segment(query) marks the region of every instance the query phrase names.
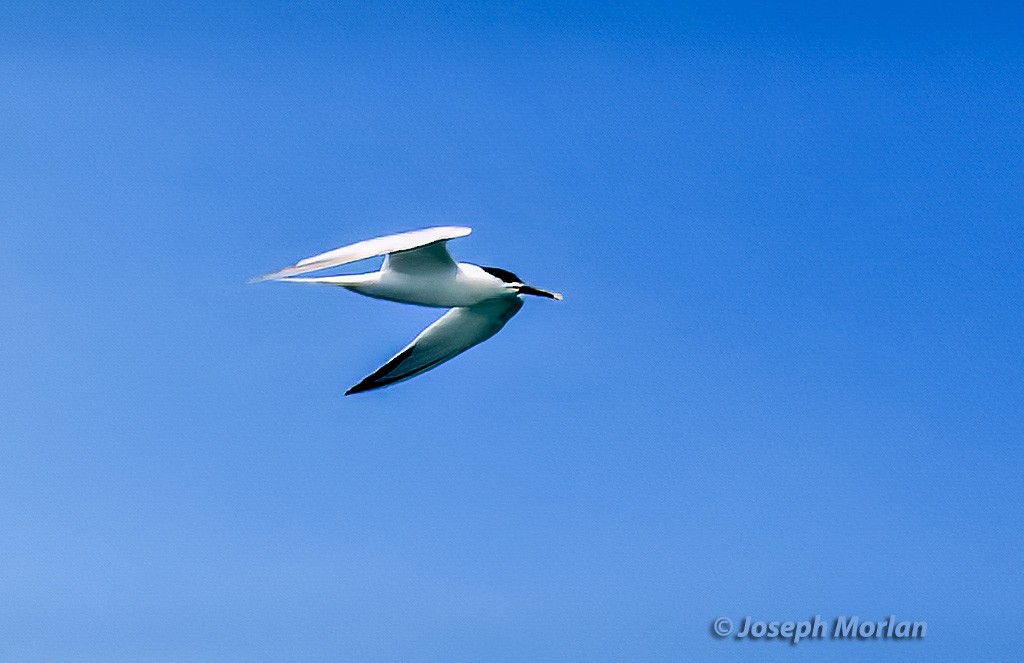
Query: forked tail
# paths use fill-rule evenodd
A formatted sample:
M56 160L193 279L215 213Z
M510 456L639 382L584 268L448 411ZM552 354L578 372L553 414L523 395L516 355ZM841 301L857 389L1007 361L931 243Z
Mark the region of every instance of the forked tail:
M300 283L314 283L332 285L343 287L357 286L364 285L376 277L376 273L364 274L342 275L315 277L285 277L268 279L264 277L258 277L250 279L249 283L257 283L265 281L270 281Z

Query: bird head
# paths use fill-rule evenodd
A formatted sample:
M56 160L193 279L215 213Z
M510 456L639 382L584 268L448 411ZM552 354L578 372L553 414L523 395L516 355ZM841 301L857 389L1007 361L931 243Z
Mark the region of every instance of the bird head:
M484 271L501 280L504 284L507 290L518 295L532 295L550 298L556 300L562 300L563 296L559 293L542 289L523 283L521 278L509 271L500 268L488 267L481 267Z

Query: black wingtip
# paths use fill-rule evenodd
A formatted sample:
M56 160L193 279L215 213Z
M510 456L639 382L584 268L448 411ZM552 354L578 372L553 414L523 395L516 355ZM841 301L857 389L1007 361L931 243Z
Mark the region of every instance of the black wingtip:
M387 383L380 383L373 374L365 378L355 385L346 390L344 394L346 396L364 392L382 386Z
M384 377L410 355L413 351L413 347L408 347L371 374L355 385L347 390L344 395L350 395L367 391L391 384L395 380L389 380Z

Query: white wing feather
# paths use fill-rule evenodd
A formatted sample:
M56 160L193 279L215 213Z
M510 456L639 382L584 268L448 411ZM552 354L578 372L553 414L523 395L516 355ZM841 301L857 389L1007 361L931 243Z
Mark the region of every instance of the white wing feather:
M342 265L377 256L407 251L465 236L471 233L471 228L446 226L429 228L381 237L362 241L301 260L296 264L257 278L252 281L262 281L280 279ZM432 247L428 254L434 259L443 261L448 252L441 243L436 247ZM451 262L451 257L446 257Z
M496 334L523 306L523 300L516 295L488 300L470 307L453 308L423 331L407 346L385 364L347 391L346 395L383 387L421 374L447 361Z

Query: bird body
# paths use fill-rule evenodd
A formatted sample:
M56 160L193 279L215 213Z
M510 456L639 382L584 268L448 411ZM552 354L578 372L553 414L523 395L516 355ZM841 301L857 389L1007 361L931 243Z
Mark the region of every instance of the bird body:
M460 227L435 227L363 241L302 260L294 265L256 279L324 284L342 287L369 297L410 304L451 309L417 336L412 342L376 371L346 392L350 394L382 387L413 377L429 370L487 339L499 331L524 305L521 295L528 294L560 300L562 295L524 284L514 273L501 269L454 262L446 247L446 241L470 234L471 229ZM378 272L360 274L310 277L300 275L380 255L386 255Z
M501 281L490 275L477 265L466 263L457 263L452 270L426 271L422 273L412 273L393 269L386 258L381 270L373 273L309 278L299 277L282 278L281 281L319 283L339 286L369 297L402 303L441 308L447 308L471 306L496 297L513 296Z

